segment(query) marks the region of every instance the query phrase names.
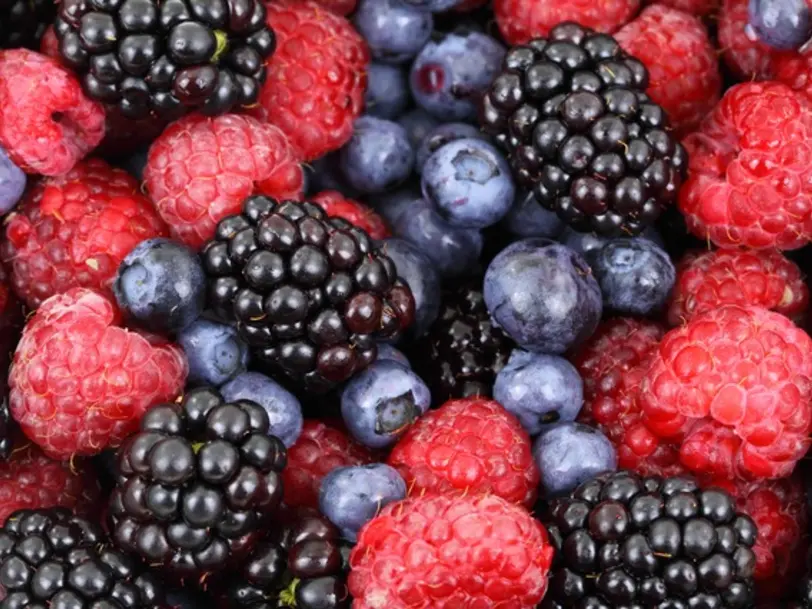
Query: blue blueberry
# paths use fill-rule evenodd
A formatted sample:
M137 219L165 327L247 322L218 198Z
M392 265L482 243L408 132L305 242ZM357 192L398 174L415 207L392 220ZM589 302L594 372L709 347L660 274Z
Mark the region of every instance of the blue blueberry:
M440 148L446 144L452 141L465 138L479 138L487 141L487 136L474 126L468 123L456 122L442 124L430 131L422 141L416 151L415 172L420 174L427 159Z
M9 212L18 202L24 193L27 181L25 173L11 161L4 149L0 147L0 216Z
M592 266L596 278L600 286L605 307L614 311L627 314L646 315L656 312L665 305L676 279L676 271L667 253L655 244L644 239L616 239L611 241L597 251Z
M486 305L494 321L520 346L530 351L557 354L562 354L586 340L595 330L601 318L602 306L600 290L590 268L583 258L565 246L545 239L534 238L516 242L506 248L493 259L485 273L483 293Z
M385 464L377 463L368 465L340 467L333 470L322 479L319 491L319 508L322 514L340 530L343 537L352 542L356 541L358 533L363 526L377 515L383 507L390 503L404 499L407 492L405 481L394 468Z
M400 189L369 198L369 204L386 220L390 227L395 225L403 213L422 202L422 195L417 187L405 186Z
M367 67L368 84L365 94L365 113L370 116L392 120L398 118L408 106L410 101L410 94L406 72L401 67L374 62Z
M348 430L357 441L371 448L384 448L393 445L413 422L428 410L431 400L430 392L424 382L411 370L396 362L389 360L383 360L374 362L348 382L341 395L341 410L343 419Z
M254 401L265 409L270 421L270 433L280 439L286 447L292 446L298 438L302 430L303 420L301 405L298 399L275 381L265 375L255 372L244 372L220 388L221 394L227 401L246 400Z
M582 483L603 472L615 471L617 467L617 459L614 447L601 431L579 423L567 422L558 424L550 428L537 438L533 447L533 455L541 473L541 488L544 495L554 497L568 493Z
M496 376L493 391L493 398L517 417L527 432L532 436L537 435L554 423L575 420L583 405L583 382L576 368L567 360L558 356L533 353L519 349L513 349L506 365Z
M403 63L411 60L430 39L433 28L433 18L430 12L418 10L398 0L361 0L352 21L357 30L364 38L374 59L388 63Z
M440 308L441 290L440 277L436 268L426 254L411 243L403 239L390 238L384 241L384 251L395 263L399 276L409 285L415 300L415 318L407 333L411 338L417 338L425 333L438 316Z
M461 0L400 0L407 5L423 11L429 11L433 13L445 12L460 4Z
M379 343L377 346L378 350L377 357L378 361L384 360L396 362L410 369L411 365L408 359L401 351L386 343Z
M481 139L465 138L450 142L440 148L428 158L423 168L421 185L424 196L433 203L441 216L451 225L466 228L485 228L494 224L503 218L513 205L516 193L514 181L507 161L495 147Z
M352 199L357 199L361 197L362 193L350 185L345 178L340 166L339 152L333 152L304 165L307 182L308 193L315 194L327 190L335 190L340 192L345 196Z
M779 50L792 50L800 48L812 36L812 21L806 0L750 0L748 5L749 19L749 25L763 43Z
M144 241L135 247L124 259L118 269L113 286L113 290L120 309L129 317L143 327L155 332L166 333L178 332L188 326L200 316L204 309L206 278L198 257L193 251L181 244L167 239L157 238Z
M397 121L406 131L412 147L416 149L430 132L440 124L438 120L421 108L416 108L402 115Z
M522 238L540 237L554 239L560 234L564 227L563 223L555 212L547 210L539 205L532 192L519 192L515 202L502 221L502 225L508 232L517 237Z
M426 44L415 59L410 71L410 85L413 97L418 105L440 120L447 121L476 121L479 99L500 71L505 51L504 47L490 36L477 32L449 34L438 41L431 41Z
M558 238L560 242L582 256L591 266L598 251L605 245L614 239L613 238L600 236L593 233L576 231L567 226L561 233ZM647 227L641 234L633 239L644 239L656 244L661 248L665 247L664 240L658 231L652 227Z
M340 161L343 174L348 183L359 191L369 194L380 193L395 188L410 176L414 163L414 151L405 130L398 123L370 116L363 116L355 122L353 136L340 152Z
M188 382L192 384L220 386L245 371L248 363L248 346L239 336L237 330L233 326L204 318L200 318L178 334L177 341L185 353L189 364Z

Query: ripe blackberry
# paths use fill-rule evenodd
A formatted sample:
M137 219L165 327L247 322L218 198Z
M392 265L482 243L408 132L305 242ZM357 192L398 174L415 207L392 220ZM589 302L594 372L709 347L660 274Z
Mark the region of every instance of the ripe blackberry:
M538 202L578 230L595 231L604 235L637 234L657 219L664 209L674 201L687 168L687 155L681 144L671 136L665 111L645 94L649 76L642 62L626 54L614 38L570 22L555 26L547 39L537 38L525 45L513 47L506 55L502 71L484 97L481 109L481 125L509 152L512 168L518 180L533 191Z
M323 391L343 381L375 360L377 353L376 340L395 338L411 323L414 316L414 298L408 286L398 278L394 262L380 249L376 248L366 232L340 218L330 217L315 203L288 201L279 202L262 196L253 196L244 201L242 214L225 218L218 224L214 239L203 248L204 268L210 278L210 299L215 312L227 319L236 320L239 332L256 351L257 358L274 371L281 372L308 390Z
M218 114L254 104L266 75L265 63L275 49L275 36L266 23L266 8L261 0L62 0L55 23L60 55L65 63L80 74L85 92L96 100L117 106L123 116L134 119L145 118L151 114L170 120L191 109L199 109L206 114Z
M0 3L0 48L9 49L23 47L35 50L39 50L40 39L47 28L53 21L55 16L57 3L53 0L8 0Z
M434 404L439 405L450 399L474 396L491 397L496 375L505 365L514 346L513 342L492 322L484 302L480 280L462 282L443 291L440 314L429 330L410 350L410 358L416 371L429 386Z
M129 556L106 544L104 534L95 524L72 514L63 507L33 510L19 510L10 516L0 531L0 583L4 589L5 596L2 602L3 608L36 609L145 609L162 607L164 598L160 582Z
M557 551L551 574L549 589L540 609L580 608L607 609L611 607L689 609L751 609L754 599L752 575L755 567L754 543L757 531L752 519L736 512L734 500L722 490L701 490L691 478L642 478L629 472L603 474L577 488L570 496L552 500L542 517Z
M118 482L111 496L109 509L114 541L123 549L139 555L151 565L161 566L169 573L181 578L198 576L223 569L233 558L248 552L256 542L257 536L282 500L281 472L286 462L285 448L280 440L270 435L268 413L256 403L243 400L227 404L216 390L203 387L188 392L179 404L167 404L152 408L143 417L139 431L118 452Z

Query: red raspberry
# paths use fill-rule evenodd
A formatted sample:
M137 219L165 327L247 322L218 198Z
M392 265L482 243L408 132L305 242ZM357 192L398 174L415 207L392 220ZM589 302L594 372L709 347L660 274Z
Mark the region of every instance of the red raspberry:
M613 33L632 19L636 14L640 6L640 0L568 0L564 3L560 0L493 0L494 15L501 34L510 45L524 44L534 38L547 36L552 28L564 21L573 21L600 32Z
M810 446L809 434L812 429L812 339L784 316L755 306L726 305L694 318L683 327L672 330L665 335L641 384L640 399L646 426L660 437L680 443L680 459L683 465L701 477L716 479L759 479L787 477Z
M10 394L10 412L26 434L52 458L65 459L78 455L95 455L106 448L118 446L126 436L135 431L145 410L158 403L171 401L182 391L188 370L184 353L177 346L118 327L122 317L111 300L91 290L76 287L45 302L29 320L15 353L9 380Z
M198 248L213 236L217 222L227 216L238 212L245 198L257 192L282 199L299 197L303 186L303 172L285 135L277 128L249 116L229 114L213 117L191 114L173 123L155 140L150 148L144 174L147 190L174 237L192 248Z
M366 83L366 68L371 58L365 42L345 18L324 9L314 1L292 1L267 2L267 22L277 35L277 49L267 65L267 78L260 95L257 115L277 126L287 135L302 160L310 161L340 147L350 139L354 120L361 114Z
M467 398L448 401L438 409L429 412L414 423L394 447L388 459L388 464L397 469L406 482L410 494L461 491L476 493L491 493L513 503L529 506L535 501L540 474L532 456L530 438L516 418L495 401L481 398Z
M730 88L712 113L705 118L699 130L683 140L689 155L689 175L679 194L679 204L691 232L722 247L744 246L756 249L795 249L807 244L812 235L812 104L805 97L778 83L745 83Z
M746 27L749 23L748 6L749 0L723 0L718 21L718 39L725 63L736 76L742 80L768 80L772 78L774 70L773 60L782 53L762 43L755 37L747 32Z
M678 265L677 279L672 293L668 316L669 323L674 326L685 323L697 315L705 313L727 304L755 305L778 312L797 321L802 317L809 304L809 290L797 265L775 250L754 251L733 249L688 253Z
M23 319L22 310L10 287L6 270L0 264L0 392L4 391L5 380L16 340L19 334Z
M319 193L310 199L319 204L327 213L331 217L339 217L364 230L374 239L379 240L388 238L391 234L383 218L371 208L363 204L347 198L338 191L328 190Z
M36 52L24 49L0 50L0 142L14 162L27 173L55 176L66 173L103 139L105 114L102 106L86 97L77 78L55 60Z
M774 79L783 83L806 96L808 100L812 100L812 52L807 48L804 53L781 53L776 55L773 61L773 71Z
M318 507L318 494L322 479L330 472L338 467L370 464L375 462L375 457L367 448L357 443L338 427L315 420L305 420L300 436L287 452L287 464L283 472L284 503L290 507Z
M315 0L316 3L323 7L339 15L346 16L353 12L356 6L356 0ZM300 2L301 0L293 0Z
M389 504L361 530L350 558L349 591L354 598L353 609L401 609L508 608L523 609L535 607L543 597L547 587L547 576L553 557L553 550L544 527L522 508L493 495L427 495Z
M666 110L673 128L680 134L689 132L697 127L701 121L713 108L720 99L721 81L716 53L705 27L697 17L666 6L655 5L645 9L637 18L619 30L615 35L616 39L627 52L641 60L648 69L650 77L648 93L652 99Z
M53 25L49 25L44 32L40 42L40 53L58 60L60 56L59 51L59 41L56 35L55 30Z
M111 295L110 286L121 260L139 243L150 238L169 235L167 229L149 200L141 194L137 181L123 170L111 167L99 158L78 163L67 175L42 180L31 189L7 220L5 227L5 240L0 247L0 254L9 266L15 291L33 309L49 297L77 286L93 288Z
M643 475L673 476L684 473L676 446L662 442L642 424L642 413L638 400L640 384L665 330L654 322L628 318L614 318L604 322L575 356L574 363L584 381L584 405L579 416L580 422L600 428L616 448L619 468L635 471Z
M684 12L699 16L711 15L719 6L719 0L654 0L649 4L668 6Z

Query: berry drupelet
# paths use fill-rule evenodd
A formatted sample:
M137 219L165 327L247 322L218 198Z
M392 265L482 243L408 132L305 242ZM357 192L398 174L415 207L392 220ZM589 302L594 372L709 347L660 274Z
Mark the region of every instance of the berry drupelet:
M109 508L113 540L123 549L137 554L151 565L163 567L167 573L183 579L196 577L220 570L252 549L261 530L273 515L282 499L281 472L286 463L286 451L281 441L268 434L269 420L266 411L256 403L242 400L227 404L216 390L204 387L189 391L180 403L157 406L148 411L142 419L140 429L118 452L118 483L112 494Z
M509 152L512 168L518 180L533 191L538 202L578 230L594 231L607 236L635 235L654 222L666 207L674 201L686 170L688 155L669 131L668 119L663 109L647 97L648 72L640 61L626 54L614 38L570 22L553 27L548 38L537 38L525 45L513 47L506 55L502 71L483 98L480 120L484 130Z
M106 544L105 536L98 526L62 508L19 510L9 517L0 531L0 579L5 595L1 605L5 608L36 609L157 609L163 606L164 597L160 582L133 558Z
M377 356L376 340L396 338L413 320L415 307L414 298L407 284L398 278L396 266L383 249L376 247L366 232L340 218L330 217L315 203L288 201L279 202L263 196L246 198L241 214L225 218L218 224L214 239L203 248L203 263L210 282L210 303L215 311L227 320L235 320L240 333L253 349L260 364L285 375L308 391L324 391L347 379L355 372L369 365Z
M701 490L691 478L641 478L629 471L601 475L581 485L570 496L552 500L542 518L557 551L551 574L550 587L540 609L588 608L605 609L618 607L686 609L690 608L721 609L750 609L754 604L752 575L755 567L754 545L757 532L752 519L736 512L734 500L722 490Z
M275 49L275 36L266 23L266 9L262 0L114 0L102 2L91 0L65 0L60 3L55 25L61 59L81 75L83 86L89 96L99 101L117 106L124 116L134 119L145 118L151 114L171 120L191 109L199 109L206 114L218 114L254 104L266 75L265 63Z
M57 4L52 0L10 0L0 3L0 48L9 49L24 47L29 49L38 50L40 40L46 29L53 21L56 11Z

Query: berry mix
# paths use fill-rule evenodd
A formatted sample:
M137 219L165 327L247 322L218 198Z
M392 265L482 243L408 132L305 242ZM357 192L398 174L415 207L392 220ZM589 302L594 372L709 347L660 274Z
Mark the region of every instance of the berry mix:
M0 3L0 609L812 609L812 322L807 274L812 270L812 0L11 0Z

